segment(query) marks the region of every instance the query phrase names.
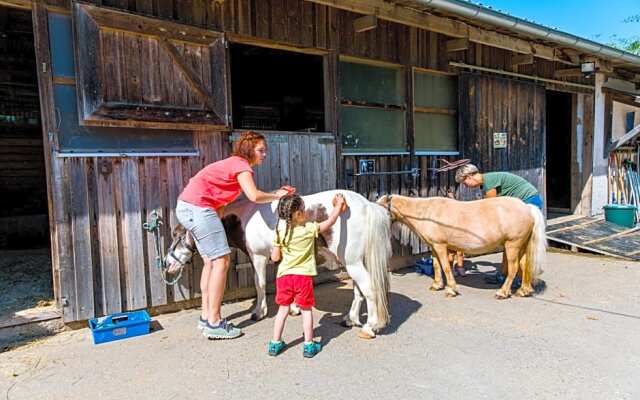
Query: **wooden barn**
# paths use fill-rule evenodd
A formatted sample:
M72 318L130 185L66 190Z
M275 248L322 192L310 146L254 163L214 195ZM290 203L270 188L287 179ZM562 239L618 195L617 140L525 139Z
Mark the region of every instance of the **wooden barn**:
M483 171L504 170L523 175L542 192L550 213L598 214L607 197L607 146L612 137L612 110L617 101L635 110L640 79L640 57L464 1L452 0L139 0L0 0L0 240L0 244L49 232L55 299L66 323L124 310L185 307L199 303L198 267L186 272L176 287L165 286L155 268L153 240L141 227L154 209L171 222L176 199L187 180L204 165L226 156L237 133L249 129L265 133L270 147L266 163L257 169L258 186L266 191L289 183L305 194L338 187L355 190L373 199L383 192L433 196L456 187L451 175L434 172L444 160L471 158ZM238 254L228 282L228 298L252 296L253 276L245 258ZM411 253L408 249L398 249L398 255Z

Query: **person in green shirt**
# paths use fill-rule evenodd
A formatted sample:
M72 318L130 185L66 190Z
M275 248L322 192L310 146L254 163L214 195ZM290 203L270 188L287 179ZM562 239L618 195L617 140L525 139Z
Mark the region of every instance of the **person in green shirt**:
M485 198L493 197L506 196L515 197L520 199L527 204L531 204L543 210L543 201L537 189L530 183L520 176L507 172L491 172L482 174L474 164L467 164L457 169L455 178L457 182L471 188L481 187Z

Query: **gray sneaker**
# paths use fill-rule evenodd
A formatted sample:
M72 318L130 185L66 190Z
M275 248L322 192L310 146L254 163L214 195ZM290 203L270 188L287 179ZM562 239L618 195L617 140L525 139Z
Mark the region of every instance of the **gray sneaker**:
M242 331L239 329L234 327L233 324L227 322L226 319L222 319L217 325L213 326L208 323L207 322L205 326L202 331L203 335L209 339L231 339L236 338L242 335Z

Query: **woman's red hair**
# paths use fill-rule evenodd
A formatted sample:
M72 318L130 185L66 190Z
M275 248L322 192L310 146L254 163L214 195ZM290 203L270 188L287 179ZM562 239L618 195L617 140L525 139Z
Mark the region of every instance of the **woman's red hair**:
M232 155L241 157L252 163L254 162L256 157L254 151L255 147L262 141L265 141L265 137L261 134L251 131L246 131L240 135L239 139L234 143L233 148Z

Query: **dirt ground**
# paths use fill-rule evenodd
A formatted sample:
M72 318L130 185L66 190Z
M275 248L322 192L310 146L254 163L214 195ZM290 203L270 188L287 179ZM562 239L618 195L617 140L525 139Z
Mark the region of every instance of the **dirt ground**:
M300 318L289 318L284 336L291 346L278 357L267 357L266 349L273 323L274 306L268 319L254 323L249 318L252 300L224 305L224 313L245 331L243 337L229 342L207 341L196 329L197 309L156 317L157 330L146 336L95 346L87 329L63 333L0 354L0 398L13 399L158 399L251 399L255 398L328 399L368 398L421 399L635 399L640 398L640 342L637 334L640 330L640 264L603 258L561 253L549 253L544 275L544 291L531 298L499 301L492 298L497 286L485 283L485 278L499 264L500 254L485 256L472 260L477 269L459 280L462 295L451 300L442 293L427 291L432 279L408 269L392 276L391 291L392 323L375 340L359 340L356 329L347 329L337 324L351 303L352 294L349 283L320 285L317 290L316 333L325 347L313 360L302 358Z
M40 249L16 250L0 250L0 308L0 322L13 318L19 319L21 315L31 314L37 312L55 309L52 282L52 270L50 256L50 251L47 247Z

